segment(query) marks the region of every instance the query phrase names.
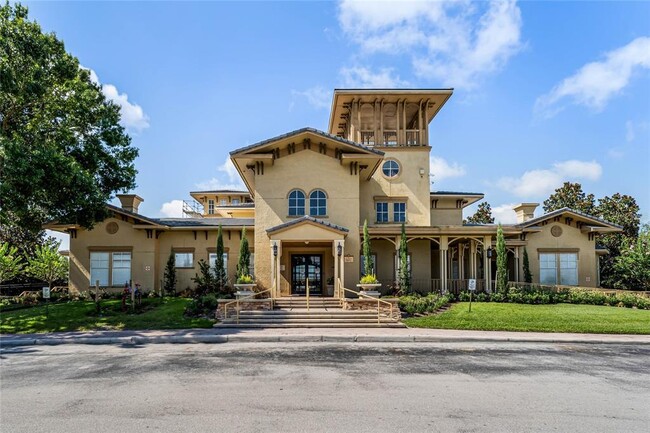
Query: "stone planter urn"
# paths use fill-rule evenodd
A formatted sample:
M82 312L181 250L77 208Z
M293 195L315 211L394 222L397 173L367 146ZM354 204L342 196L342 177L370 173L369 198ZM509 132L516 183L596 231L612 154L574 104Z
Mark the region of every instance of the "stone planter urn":
M254 288L256 287L256 283L250 283L246 284L234 284L234 286L237 290L235 294L235 295L237 299L246 297L255 294Z
M381 283L363 284L359 283L361 284L357 284L357 287L361 288L363 290L360 290L360 294L373 297L379 298L381 295L379 291L377 289L381 287Z

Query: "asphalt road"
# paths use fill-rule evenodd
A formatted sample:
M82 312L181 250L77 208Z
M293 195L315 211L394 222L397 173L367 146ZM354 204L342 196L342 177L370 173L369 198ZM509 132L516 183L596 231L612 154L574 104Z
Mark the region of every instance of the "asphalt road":
M520 343L368 344L289 343L281 344L231 343L216 345L88 346L77 345L17 347L0 350L0 431L5 432L145 432L149 431L280 432L414 432L483 431L637 432L650 432L650 346L578 344L530 344Z

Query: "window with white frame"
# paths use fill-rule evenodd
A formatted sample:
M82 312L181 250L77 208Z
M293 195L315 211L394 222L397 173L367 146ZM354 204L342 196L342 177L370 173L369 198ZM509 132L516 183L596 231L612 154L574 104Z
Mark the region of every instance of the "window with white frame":
M234 205L239 205L240 203L240 199L235 198L231 200L231 204Z
M175 268L194 268L193 261L193 252L175 252Z
M310 207L310 216L323 216L327 215L327 200L325 192L321 190L316 190L311 192L309 197Z
M557 284L568 285L578 285L578 254L573 252L569 253L539 253L540 273L540 284L553 285Z
M98 280L100 286L121 286L131 281L131 252L90 252L90 286L94 285Z
M305 195L302 191L298 190L292 190L289 195L288 216L301 216L305 215Z
M389 217L388 204L387 202L377 202L376 205L376 222L379 223L385 223L389 221Z
M208 202L208 214L214 214L215 206L215 202L213 199L209 199Z
M393 221L396 222L406 222L406 203L404 202L396 202L394 203L393 204Z
M227 199L223 198L221 199L220 200L220 206L226 206L227 204Z

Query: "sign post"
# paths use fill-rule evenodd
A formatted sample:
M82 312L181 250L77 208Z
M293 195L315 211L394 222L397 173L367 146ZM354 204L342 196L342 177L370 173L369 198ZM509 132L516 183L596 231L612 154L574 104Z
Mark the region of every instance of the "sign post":
M50 288L48 287L42 287L42 296L46 301L46 317L49 317L49 306L50 292Z
M469 310L468 312L471 312L472 298L473 293L476 291L476 279L469 279L468 282L468 289L470 293L470 297Z

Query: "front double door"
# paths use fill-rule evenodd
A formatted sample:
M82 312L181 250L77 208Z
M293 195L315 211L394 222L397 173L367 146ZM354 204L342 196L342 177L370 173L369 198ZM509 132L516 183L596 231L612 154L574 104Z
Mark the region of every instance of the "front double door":
M322 295L322 255L310 254L293 254L291 257L291 295L305 296L307 292L307 283L309 286L309 291L310 295Z

